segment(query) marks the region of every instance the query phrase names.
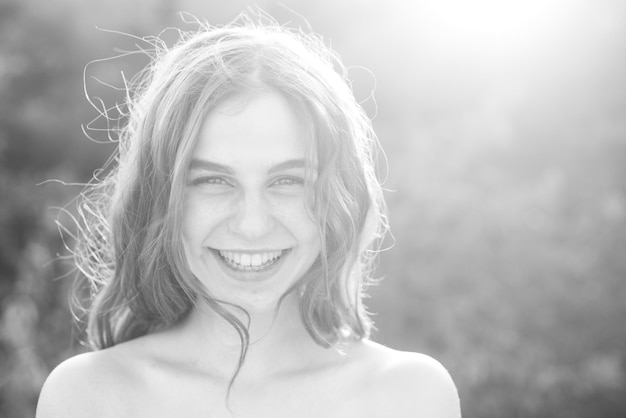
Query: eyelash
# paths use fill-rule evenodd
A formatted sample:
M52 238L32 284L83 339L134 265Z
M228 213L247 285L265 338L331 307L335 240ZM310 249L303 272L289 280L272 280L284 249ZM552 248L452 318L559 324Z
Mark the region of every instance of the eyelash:
M203 177L196 179L192 180L192 185L196 186L197 185L209 184L209 185L232 186L232 182L228 181L228 180L221 177L212 177ZM280 186L285 185L287 186L292 185L300 185L304 184L304 179L299 177L291 176L287 176L285 177L281 177L274 181L273 181L272 185L276 185Z
M192 185L202 185L206 184L213 185L221 185L232 186L231 182L230 182L225 179L221 177L202 177L195 179L192 181Z
M282 177L276 180L273 184L282 185L300 185L304 184L304 179L297 177L288 176L286 177ZM289 183L285 184L284 183L285 181Z

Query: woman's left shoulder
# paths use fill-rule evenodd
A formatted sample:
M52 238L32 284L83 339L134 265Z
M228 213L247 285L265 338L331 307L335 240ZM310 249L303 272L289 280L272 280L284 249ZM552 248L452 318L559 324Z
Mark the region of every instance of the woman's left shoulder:
M457 389L449 373L441 363L428 355L411 352L398 351L370 341L362 341L360 349L359 360L368 372L368 380L375 382L378 389L376 397L380 396L387 408L391 408L395 412L387 416L404 417L460 418L460 402Z

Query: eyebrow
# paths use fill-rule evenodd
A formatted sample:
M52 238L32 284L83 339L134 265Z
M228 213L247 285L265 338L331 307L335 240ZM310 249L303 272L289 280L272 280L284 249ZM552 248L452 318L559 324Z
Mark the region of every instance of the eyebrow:
M192 159L190 166L190 170L202 170L213 171L231 175L235 173L234 169L229 166L206 160ZM289 159L291 160L286 160L273 166L268 170L268 174L276 173L280 171L305 167L305 159Z
M287 160L275 165L268 170L268 174L270 174L281 171L290 169L303 168L305 167L305 159L290 159L292 160Z
M213 162L206 160L192 159L190 166L190 170L202 170L213 171L222 173L227 174L234 174L234 170L231 167Z

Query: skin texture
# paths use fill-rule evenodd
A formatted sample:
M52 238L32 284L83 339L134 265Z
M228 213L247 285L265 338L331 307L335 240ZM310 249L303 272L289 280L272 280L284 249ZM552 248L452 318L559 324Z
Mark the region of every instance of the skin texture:
M316 224L309 216L304 205L304 167L306 131L287 101L276 92L248 97L238 97L224 103L208 116L195 148L187 187L185 191L183 236L187 259L195 276L202 282L212 296L241 306L251 313L273 311L281 296L310 268L320 251L319 235ZM287 253L280 257L279 265L269 273L257 272L237 272L225 266L220 257L209 249L225 250L231 253L255 255L281 250Z
M191 270L216 298L240 305L250 313L250 346L246 360L228 396L226 390L237 364L240 341L234 329L206 305L199 303L185 319L172 328L151 334L99 351L79 355L64 362L50 375L41 393L37 418L76 417L314 417L388 417L459 418L460 414L458 394L449 374L438 362L425 355L395 351L366 340L347 342L336 349L325 349L314 342L300 321L297 296L293 293L285 299L276 313L276 306L282 294L304 274L319 254L319 234L305 207L302 165L282 164L304 159L306 131L287 101L279 94L270 92L228 101L208 116L195 149L184 200L183 241ZM274 269L262 272L238 272L227 269L212 249L257 253L272 250L288 250Z
M275 372L260 373L256 357L252 366L247 363L227 406L225 399L226 378L183 357L181 352L175 350L167 336L154 334L106 350L74 357L57 368L47 382L39 404L38 417L134 417L139 416L162 417L348 417L429 417L456 418L461 416L458 397L451 379L443 367L430 357L413 353L397 352L368 341L355 343L346 348L346 354L342 356L335 352L316 353L307 349L296 367L288 357ZM163 353L163 348L172 348L173 352ZM270 364L276 361L267 352Z

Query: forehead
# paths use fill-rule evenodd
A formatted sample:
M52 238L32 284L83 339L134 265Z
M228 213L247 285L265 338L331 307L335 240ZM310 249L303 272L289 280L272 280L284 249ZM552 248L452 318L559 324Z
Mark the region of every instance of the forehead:
M192 158L213 161L237 167L267 166L291 159L305 159L306 150L310 137L308 126L301 112L297 111L292 103L279 93L269 91L250 95L237 96L222 103L209 113L203 123L201 131L193 152Z

